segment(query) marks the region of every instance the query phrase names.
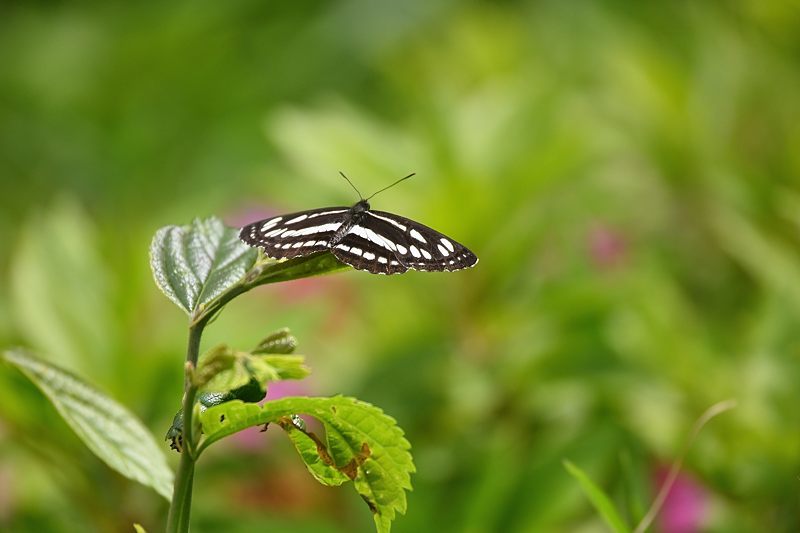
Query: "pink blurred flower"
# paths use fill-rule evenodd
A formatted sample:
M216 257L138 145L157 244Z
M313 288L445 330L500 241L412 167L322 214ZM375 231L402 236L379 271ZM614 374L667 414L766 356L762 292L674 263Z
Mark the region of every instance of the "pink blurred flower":
M275 432L274 428L264 432L262 427L252 427L236 433L230 439L230 444L243 451L256 453L262 451L268 445L271 438L270 434ZM288 396L301 396L310 394L308 383L304 380L287 380L269 383L266 400L274 400ZM281 431L279 427L276 431Z
M621 263L624 258L627 248L626 241L622 233L613 228L603 224L595 224L589 231L587 239L590 258L597 267L604 268L611 268Z
M694 533L701 530L708 513L709 492L691 476L684 472L680 472L668 493L657 519L662 533ZM654 477L656 491L660 490L667 477L670 467L662 466L657 469Z
M284 380L282 381L273 382L269 384L266 400L274 400L289 396L301 396L308 395L310 391L309 383L305 380Z
M230 213L224 217L226 224L233 227L240 227L253 222L274 216L284 211L273 206L260 206L253 205L247 206Z

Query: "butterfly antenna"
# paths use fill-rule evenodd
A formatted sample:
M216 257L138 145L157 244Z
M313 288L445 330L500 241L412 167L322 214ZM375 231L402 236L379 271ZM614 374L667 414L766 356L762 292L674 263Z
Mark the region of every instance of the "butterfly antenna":
M416 174L412 173L396 181L390 185L374 193L366 199L367 201L375 196L380 193L396 185L405 180L410 178Z
M343 172L339 171L339 173L351 186L357 193L359 196L360 200L364 201L364 199L358 190L345 174Z

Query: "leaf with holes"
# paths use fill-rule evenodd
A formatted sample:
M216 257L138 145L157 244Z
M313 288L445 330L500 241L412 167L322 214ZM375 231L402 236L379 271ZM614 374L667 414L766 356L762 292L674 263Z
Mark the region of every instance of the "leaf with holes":
M415 470L409 450L410 446L396 422L376 407L352 398L338 397L330 398L289 397L265 403L263 407L235 401L210 408L200 415L205 436L198 447L200 452L216 441L248 427L278 422L296 413L307 414L319 420L325 428L326 439L324 450L319 451L319 458L327 464L329 460L335 468L353 482L357 491L370 507L378 532L388 531L396 512L404 513L406 509L406 491L411 489L410 476ZM308 448L307 441L299 451L305 461ZM318 468L316 460L308 469Z
M317 436L292 422L292 418L288 417L277 422L284 430L314 478L322 484L329 486L338 486L350 480L347 475L337 469L325 445Z
M79 378L67 371L40 359L21 349L15 349L4 352L4 359L18 368L47 396L64 419L88 447L109 466L130 479L151 487L168 500L172 497L173 475L160 448L147 428L127 409Z

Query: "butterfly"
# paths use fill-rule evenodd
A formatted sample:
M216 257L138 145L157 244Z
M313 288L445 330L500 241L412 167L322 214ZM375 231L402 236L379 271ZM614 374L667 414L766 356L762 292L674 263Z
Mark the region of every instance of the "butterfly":
M357 192L360 200L351 207L331 207L302 211L257 221L242 227L238 238L249 246L261 248L267 256L277 259L285 259L327 251L353 268L376 274L399 274L411 269L425 271L454 271L474 266L479 261L475 254L455 240L420 223L395 214L370 209L369 199L415 174L410 174L364 199L347 177L340 173Z

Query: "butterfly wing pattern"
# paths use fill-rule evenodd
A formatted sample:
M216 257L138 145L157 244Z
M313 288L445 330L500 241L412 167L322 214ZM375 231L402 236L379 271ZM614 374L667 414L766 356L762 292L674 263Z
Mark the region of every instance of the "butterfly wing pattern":
M422 224L400 216L380 211L372 211L367 201L363 200L351 207L335 207L304 211L263 220L244 226L240 233L240 239L248 245L262 248L265 254L277 260L308 255L323 251L330 251L341 261L357 269L376 274L391 274L402 273L410 269L426 271L454 271L474 266L479 261L473 252L452 239Z
M261 247L267 256L277 259L285 259L312 254L320 251L329 250L330 242L343 220L344 216L351 208L345 207L333 207L304 211L275 217L255 222L243 227L239 235L240 240L253 247Z

